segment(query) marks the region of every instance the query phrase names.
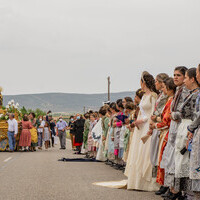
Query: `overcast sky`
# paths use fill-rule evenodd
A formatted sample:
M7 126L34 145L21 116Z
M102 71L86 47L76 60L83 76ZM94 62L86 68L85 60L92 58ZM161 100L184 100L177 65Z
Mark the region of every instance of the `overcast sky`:
M0 0L0 84L4 89L4 94L15 94L53 92L82 93L101 93L107 91L107 76L111 76L111 86L112 92L127 91L138 90L141 71L146 70L155 75L160 72L168 72L171 76L173 73L173 68L178 65L185 65L188 67L196 67L200 62L200 17L199 12L200 4L200 0L81 0Z

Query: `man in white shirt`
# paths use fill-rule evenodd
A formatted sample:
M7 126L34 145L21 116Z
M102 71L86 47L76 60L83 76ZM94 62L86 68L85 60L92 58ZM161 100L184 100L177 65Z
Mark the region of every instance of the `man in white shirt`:
M37 130L38 132L38 149L42 150L43 140L43 132L45 124L45 121L43 120L43 116L40 116L38 122L37 120L38 126Z
M9 120L7 121L8 125L8 132L7 136L8 134L9 144L10 152L13 152L15 148L16 139L15 139L18 133L18 123L14 118L14 114L9 114Z

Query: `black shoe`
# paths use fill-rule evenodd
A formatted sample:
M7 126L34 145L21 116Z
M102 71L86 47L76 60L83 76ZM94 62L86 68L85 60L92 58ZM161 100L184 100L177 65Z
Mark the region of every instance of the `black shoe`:
M170 189L168 189L166 193L161 195L162 198L169 198L172 194L170 191Z
M159 190L156 192L154 193L157 195L161 195L166 193L168 189L168 187L161 186Z
M182 193L181 192L174 194L172 193L168 199L171 200L175 200L181 198L182 198Z
M177 200L188 200L187 196L181 196L177 198L179 199Z
M112 164L111 161L108 160L104 163L107 165L111 165Z
M110 161L106 164L111 166L112 164L112 162Z
M117 170L119 169L119 165L117 164L116 164L112 167Z

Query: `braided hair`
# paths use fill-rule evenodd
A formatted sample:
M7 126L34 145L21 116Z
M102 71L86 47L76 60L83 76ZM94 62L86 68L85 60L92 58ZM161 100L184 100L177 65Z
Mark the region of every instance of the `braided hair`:
M149 90L158 94L159 93L156 89L155 85L155 81L154 77L150 74L148 73L144 73L141 80L143 82L145 82L146 86Z

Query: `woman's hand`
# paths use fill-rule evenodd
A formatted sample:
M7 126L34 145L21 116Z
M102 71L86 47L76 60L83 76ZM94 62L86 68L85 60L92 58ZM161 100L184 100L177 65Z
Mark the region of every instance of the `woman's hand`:
M125 124L129 124L130 122L131 121L127 118L126 120L125 118Z
M189 141L193 138L193 134L192 133L188 131L188 132L187 136Z
M135 122L135 126L139 127L140 123L141 124L145 122L142 120L136 120Z
M125 127L131 131L131 125L130 124Z
M156 128L156 124L153 122L151 122L149 126L149 128L153 130L154 129Z
M115 128L117 127L117 123L115 121L113 124L114 129Z
M106 139L106 138L103 134L102 136L102 141L105 141Z
M186 149L188 149L189 144L190 140L187 140L186 145Z
M156 115L152 115L151 118L152 121L156 121Z
M153 130L151 129L150 129L147 134L147 135L151 136L153 134Z

